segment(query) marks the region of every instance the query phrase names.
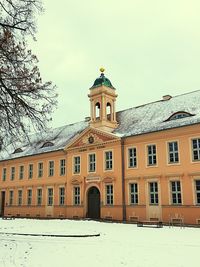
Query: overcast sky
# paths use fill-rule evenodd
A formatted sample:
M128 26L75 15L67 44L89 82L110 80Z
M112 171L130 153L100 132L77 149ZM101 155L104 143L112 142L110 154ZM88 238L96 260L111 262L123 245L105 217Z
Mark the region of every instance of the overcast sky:
M82 120L89 115L90 107L87 95L94 81L100 74L99 70L101 66L106 67L105 76L110 79L118 94L117 105L117 111L161 99L164 94L176 95L199 89L200 87L200 0L194 0L86 0L43 0L45 12L38 17L38 23L37 42L30 42L30 47L40 60L39 67L44 81L52 80L57 86L59 96L58 108L53 115L53 126L55 127Z

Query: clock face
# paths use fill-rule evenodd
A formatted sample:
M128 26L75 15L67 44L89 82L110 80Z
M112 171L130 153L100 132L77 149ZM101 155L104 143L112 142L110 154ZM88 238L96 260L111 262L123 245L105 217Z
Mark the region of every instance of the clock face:
M95 137L91 136L88 138L88 141L91 145L94 141L94 138Z

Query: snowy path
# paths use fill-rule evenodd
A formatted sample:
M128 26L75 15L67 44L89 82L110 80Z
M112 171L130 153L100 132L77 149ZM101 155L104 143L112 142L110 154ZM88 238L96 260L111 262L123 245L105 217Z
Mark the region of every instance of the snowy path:
M87 238L71 238L22 236L0 235L0 267L60 267L64 266L75 267L85 266L106 267L130 266L131 267L178 267L199 266L200 236L200 229L190 228L173 228L165 227L160 229L144 228L139 228L135 225L110 223L103 223L87 221L51 220L47 221L43 220L16 219L14 220L0 220L0 232L37 233L66 234L95 234L100 233L101 237Z

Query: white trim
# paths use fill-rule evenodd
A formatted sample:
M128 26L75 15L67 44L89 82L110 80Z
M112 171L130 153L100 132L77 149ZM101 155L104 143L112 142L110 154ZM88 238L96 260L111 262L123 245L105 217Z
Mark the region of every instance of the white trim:
M180 140L178 139L172 139L174 140L169 140L165 141L166 147L166 164L167 166L171 166L176 165L174 166L181 165L181 161L180 150ZM179 160L178 162L174 162L170 163L169 160L170 162L169 157L169 143L174 143L172 142L177 142L178 146L178 156Z
M103 150L103 172L113 172L114 170L114 149L112 148L113 149L109 149ZM106 169L106 157L105 156L106 152L112 152L112 169Z
M145 167L148 168L157 168L158 166L158 147L156 143L147 143L149 144L145 144ZM148 163L148 146L152 146L155 145L156 149L156 164L150 165Z
M81 173L81 163L82 159L81 158L81 154L76 154L72 156L72 175L80 175ZM74 170L74 165L75 167L74 160L75 157L80 157L80 172L79 173L75 173Z
M126 169L129 170L135 170L139 168L138 165L138 158L139 160L138 153L138 147L134 145L130 146L127 146L126 149L126 163L127 161L126 165ZM134 167L129 167L129 149L133 149L135 148L136 150L136 166Z
M87 155L87 173L90 174L96 174L97 170L97 155L95 154L98 154L94 151L95 152L89 152L85 155ZM90 165L89 159L89 155L91 155L94 154L95 156L95 171L89 171L89 163Z

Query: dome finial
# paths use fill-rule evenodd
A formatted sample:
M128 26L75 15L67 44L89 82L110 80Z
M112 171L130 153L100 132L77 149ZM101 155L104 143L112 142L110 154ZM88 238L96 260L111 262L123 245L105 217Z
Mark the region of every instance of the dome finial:
M100 71L102 74L105 70L105 68L101 67L100 70Z

